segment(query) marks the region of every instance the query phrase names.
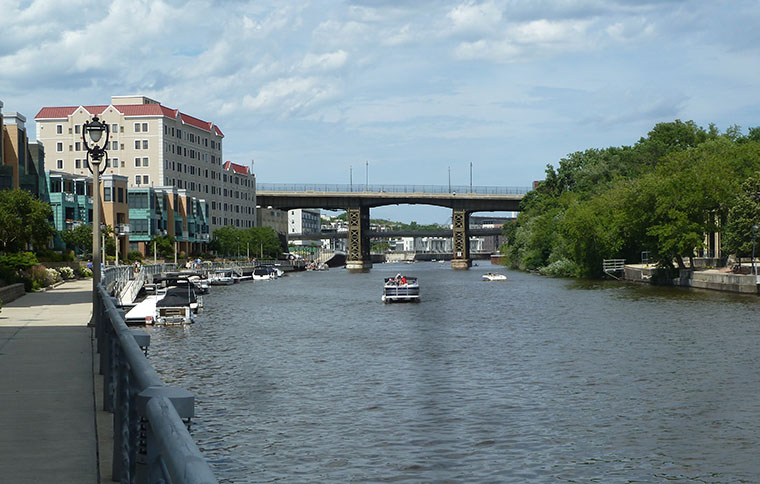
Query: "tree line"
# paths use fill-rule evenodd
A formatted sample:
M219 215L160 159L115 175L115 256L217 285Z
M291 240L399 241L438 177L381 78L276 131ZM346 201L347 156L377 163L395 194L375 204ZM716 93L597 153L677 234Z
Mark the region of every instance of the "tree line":
M507 243L501 248L510 266L556 276L590 278L601 277L603 259L625 259L630 262L639 262L642 252L649 252L649 260L665 268L683 268L704 245L706 233L721 233L723 255L749 256L760 219L760 127L750 128L746 135L736 125L721 133L713 124L705 129L690 121L677 121L659 124L632 146L591 149L570 154L560 160L557 168L547 164L545 179L524 197L516 222L504 226Z

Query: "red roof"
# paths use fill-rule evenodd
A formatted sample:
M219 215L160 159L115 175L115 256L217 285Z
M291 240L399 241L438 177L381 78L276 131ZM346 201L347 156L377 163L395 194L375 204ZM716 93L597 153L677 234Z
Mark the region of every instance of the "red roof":
M162 116L174 119L178 118L184 123L202 129L206 131L215 133L220 136L224 136L220 129L214 124L210 122L204 121L181 112L175 109L168 108L160 104L141 104L133 105L123 104L113 105L113 108L126 116ZM97 105L95 106L43 107L35 117L35 120L40 119L64 119L71 115L78 109L82 107L89 113L93 115L101 115L110 105Z
M224 162L223 168L226 170L230 170L236 173L244 175L250 175L250 171L249 167L242 165L237 164L230 161Z

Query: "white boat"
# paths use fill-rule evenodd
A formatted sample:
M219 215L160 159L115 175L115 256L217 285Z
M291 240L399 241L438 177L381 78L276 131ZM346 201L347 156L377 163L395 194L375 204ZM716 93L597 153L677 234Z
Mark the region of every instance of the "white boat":
M235 283L235 279L231 270L218 270L211 274L210 273L208 280L210 285L231 285Z
M270 280L276 277L273 272L268 267L260 266L255 268L252 274L253 281L260 280Z
M125 320L127 324L153 324L156 316L156 306L157 302L164 298L166 294L166 289L157 289L155 295L149 295L147 296L128 311L125 316Z
M505 281L508 279L505 275L497 273L487 273L482 276L483 280L490 281Z
M419 302L420 298L420 288L416 277L401 278L400 275L396 277L384 279L383 295L381 299L384 303L401 302Z
M156 315L154 320L154 324L185 324L194 322L193 315L198 309L198 297L195 292L193 284L185 286L179 286L168 289L166 296L156 303Z

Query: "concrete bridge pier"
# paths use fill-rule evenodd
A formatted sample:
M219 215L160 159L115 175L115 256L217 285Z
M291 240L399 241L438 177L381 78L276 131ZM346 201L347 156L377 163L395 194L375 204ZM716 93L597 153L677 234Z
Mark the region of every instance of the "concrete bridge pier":
M471 265L469 241L469 212L463 209L453 209L452 219L453 239L453 255L451 263L452 269L469 269Z
M370 253L370 242L368 234L369 230L369 207L347 208L348 232L348 251L346 263L346 269L353 272L366 272L372 267L372 263Z

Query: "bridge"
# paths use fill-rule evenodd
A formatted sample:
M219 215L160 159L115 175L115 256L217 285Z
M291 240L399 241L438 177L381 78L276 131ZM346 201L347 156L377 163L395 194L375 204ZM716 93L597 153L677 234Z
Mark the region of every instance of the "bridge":
M368 271L372 265L370 254L369 210L374 207L404 204L421 204L439 206L452 209L452 228L453 247L452 268L467 269L471 264L469 249L469 217L471 213L485 211L519 211L523 195L529 191L530 187L462 186L406 185L324 185L257 184L257 205L286 210L308 208L346 211L349 229L347 235L348 243L347 270Z

